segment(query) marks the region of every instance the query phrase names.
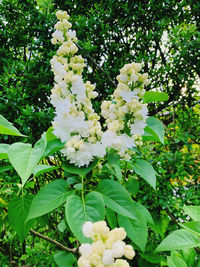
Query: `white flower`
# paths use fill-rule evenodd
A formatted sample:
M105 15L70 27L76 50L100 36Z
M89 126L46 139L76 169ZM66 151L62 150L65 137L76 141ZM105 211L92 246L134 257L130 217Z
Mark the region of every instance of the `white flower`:
M125 243L123 241L120 240L116 241L114 244L113 242L112 249L112 253L113 257L118 258L122 257L124 253L124 251Z
M85 244L81 244L80 248L79 246L79 251L81 255L85 257L89 257L92 253L92 245L87 243L83 243Z
M129 103L131 102L133 97L138 98L137 96L137 92L135 89L134 91L120 90L120 92L118 93L122 98L124 100L128 103Z
M81 267L91 267L90 261L84 257L82 256L81 256L78 261L78 266Z
M81 77L77 75L76 76L75 74L74 79L72 82L72 87L70 89L72 93L72 94L76 95L76 98L79 103L84 101L86 97L86 95L85 86L83 81Z
M146 120L148 114L148 110L146 105L142 105L142 107L140 111L141 114L144 120Z
M106 264L113 264L114 263L114 259L112 254L112 250L105 250L103 254L103 263Z
M76 31L75 30L71 31L73 30L69 30L68 33L69 38L72 39L76 37Z
M64 38L63 34L60 30L56 30L52 35L54 39L55 38L60 42L64 42Z
M129 127L131 127L131 133L132 135L136 134L143 135L144 133L144 129L146 125L146 121L135 119L134 124L133 124Z
M89 238L92 237L93 233L93 223L89 221L85 222L82 228L82 231L84 236Z

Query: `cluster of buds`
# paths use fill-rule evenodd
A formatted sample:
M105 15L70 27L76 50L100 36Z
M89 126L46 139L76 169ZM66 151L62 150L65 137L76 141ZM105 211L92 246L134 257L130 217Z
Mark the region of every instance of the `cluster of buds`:
M126 245L124 241L123 241L126 237L126 231L122 228L117 228L110 230L105 221L101 221L93 223L88 221L84 224L82 229L84 236L93 240L93 244L86 243L82 244L79 249L81 256L78 261L78 266L81 267L105 267L103 266L110 267L129 267L129 264L126 260L118 259L124 256L128 259L133 259L135 253L131 245Z

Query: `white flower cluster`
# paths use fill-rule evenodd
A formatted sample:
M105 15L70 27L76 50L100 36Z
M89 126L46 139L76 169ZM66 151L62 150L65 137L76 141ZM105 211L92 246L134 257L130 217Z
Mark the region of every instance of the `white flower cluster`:
M58 11L56 14L58 21L55 26L55 31L53 34L52 43L60 45L55 56L51 59L51 66L55 76L55 84L51 96L51 102L54 106L56 111L56 115L53 122L54 134L61 139L62 142L65 142L65 146L62 151L73 164L80 166L88 165L92 161L94 157L103 157L106 153L105 148L101 143L102 129L99 120L99 116L94 111L91 100L97 96L97 92L94 91L95 87L88 80L85 84L81 76L84 66L84 59L79 55L74 55L77 53L78 49L76 45L77 40L75 31L70 30L72 24L68 22L69 16L66 11Z
M141 68L142 68L140 63L132 63L130 64L126 64L120 71L120 75L117 76L118 84L117 88L114 92L111 101L104 101L101 106L101 112L102 116L106 119L106 124L107 128L106 139L109 140L110 147L114 147L118 151L121 156L129 157L130 152L126 150L136 145L142 145L142 140L141 136L144 132L148 110L146 104L142 104L142 98L145 92L144 86L149 84L148 73L140 74ZM117 144L115 144L120 142L121 146ZM125 154L126 151L129 154Z
M141 98L144 93L144 85L148 84L147 74L140 74L141 66L139 63L126 64L120 71L120 75L117 78L119 82L111 101L104 101L101 107L102 109L101 114L105 119L105 126L107 129L103 132L100 122L100 118L93 108L91 101L98 95L95 90L95 86L88 81L84 82L82 78L83 69L85 65L84 60L81 55L74 55L78 52L76 32L71 30L72 25L68 20L70 18L66 11L57 11L56 15L58 20L55 26L55 31L52 36L51 43L59 46L57 53L51 60L51 67L55 77L55 82L54 87L51 92L51 102L55 108L56 115L53 122L54 133L65 145L61 152L65 155L70 162L80 167L88 164L96 157L103 157L106 153L106 148L113 148L117 150L120 156L129 159L132 152L129 149L136 145L142 145L141 136L143 133L147 116L147 106L141 103Z
M121 259L117 259L124 256L128 259L132 259L135 255L132 245L126 245L124 241L126 234L125 230L122 228L116 228L110 231L110 230L105 221L101 221L94 223L88 221L84 224L82 229L84 236L89 237L87 238L92 238L93 242L92 244L85 243L80 246L79 251L81 255L78 261L78 266L81 267L105 267L103 266L110 267L130 267L129 263L125 260Z

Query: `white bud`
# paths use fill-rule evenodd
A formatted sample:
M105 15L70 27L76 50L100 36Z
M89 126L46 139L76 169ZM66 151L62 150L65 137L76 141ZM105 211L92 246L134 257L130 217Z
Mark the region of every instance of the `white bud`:
M82 244L79 248L79 251L81 255L85 257L89 257L92 253L92 246L90 244L86 243Z
M106 264L113 264L114 263L114 259L112 254L112 250L105 250L103 254L103 263Z
M90 238L88 237L92 237L93 233L93 223L89 221L88 221L83 225L82 230L84 236Z
M118 258L122 257L124 253L124 251L125 243L122 241L116 241L112 246L112 251L113 257Z

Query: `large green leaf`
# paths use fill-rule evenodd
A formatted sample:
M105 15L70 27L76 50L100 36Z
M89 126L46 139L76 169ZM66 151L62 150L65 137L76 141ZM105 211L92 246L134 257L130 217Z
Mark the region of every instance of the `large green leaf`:
M198 236L192 233L185 229L181 229L173 232L165 238L157 248L156 251L166 251L183 249L187 248L191 248L196 247L200 245L200 241Z
M178 257L174 255L172 256L168 256L167 258L167 262L169 267L187 267L187 265L184 260L179 257Z
M116 215L114 211L108 208L106 208L106 218L110 227L113 229L117 227L117 220Z
M55 209L65 202L69 196L73 194L73 192L72 191L68 191L68 187L66 181L61 179L58 179L44 186L37 194L33 200L31 204L30 210L27 219L27 221L33 218L35 218L43 215Z
M13 166L22 180L22 184L24 185L30 176L33 172L37 164L40 160L45 150L46 144L45 140L44 139L40 139L35 145L32 149L31 144L17 143L12 144L9 148L8 153L8 157L10 162Z
M147 228L146 220L139 214L138 215L138 220L132 220L123 216L119 215L118 216L118 220L119 226L124 228L126 232L128 237L129 237L144 253L147 240L148 231Z
M89 193L86 197L84 203L82 200L79 196L75 196L75 195L69 197L67 201L66 206L65 212L67 221L69 226L71 230L75 236L81 243L90 242L90 239L87 238L83 236L82 231L82 227L85 222L88 221L94 222L104 220L105 215L105 211L104 202L101 196L98 192L93 192Z
M154 222L152 217L150 213L142 204L136 202L133 204L135 204L138 211L143 215L147 222L153 225L154 225Z
M188 206L184 205L183 209L185 213L189 215L192 219L196 221L200 221L200 206Z
M110 170L115 177L120 181L122 180L122 174L120 164L120 156L118 155L114 149L113 149L111 150L110 150L107 156L108 160L108 165L109 163Z
M189 222L181 224L180 225L184 228L192 232L200 237L200 221L191 221L193 222Z
M71 173L76 174L80 176L86 176L86 174L90 172L98 163L98 160L94 160L88 167L78 167L73 164L67 163L67 162L62 165L63 169L68 172Z
M75 256L71 253L67 253L63 251L60 251L55 254L54 255L54 259L56 263L58 266L59 267L71 267L75 265L73 264L77 261Z
M25 221L27 217L30 205L32 200L32 196L28 195L21 197L16 197L11 200L8 207L8 215L11 226L13 227L16 232L18 236L20 241L23 242L27 234L36 221L32 220L27 223Z
M148 117L146 121L147 126L144 128L145 132L143 136L142 136L144 141L156 141L160 142L164 144L164 127L161 121L153 117Z
M96 189L99 193L100 192L104 200L105 205L117 213L123 216L128 217L132 219L137 220L137 215L138 213L133 201L129 194L124 187L117 182L110 180L106 179L101 181Z
M33 172L34 176L37 176L42 174L48 172L58 169L60 167L55 166L45 165L37 165L34 170Z
M144 103L155 102L161 102L166 101L170 98L169 97L167 93L160 92L149 91L145 92L143 99L144 101Z
M55 140L51 140L47 142L47 145L44 153L42 157L45 158L53 154L58 151L59 151L63 148L64 144L59 140L61 139L53 139Z
M155 189L156 187L156 173L154 169L150 163L146 161L141 159L137 159L133 166L134 171L144 179Z
M8 159L8 153L9 145L7 144L0 144L0 159Z
M16 136L20 136L24 137L24 135L19 132L12 124L1 115L0 116L0 134L12 135Z

